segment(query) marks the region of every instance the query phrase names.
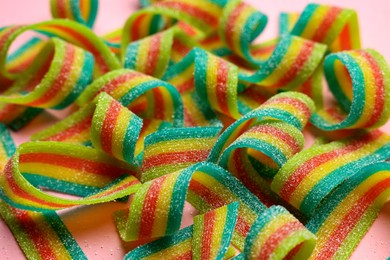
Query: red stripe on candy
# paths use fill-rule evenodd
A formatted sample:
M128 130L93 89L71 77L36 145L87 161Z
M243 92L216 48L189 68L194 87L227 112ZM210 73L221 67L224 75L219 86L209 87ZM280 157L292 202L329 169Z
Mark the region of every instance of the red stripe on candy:
M58 12L58 16L61 18L66 18L66 3L65 5L66 1L64 0L57 0L56 3L57 1Z
M307 105L300 101L296 99L287 97L282 97L278 98L272 99L266 102L265 105L281 103L283 104L283 103L291 105L295 107L299 110L303 112L307 118L310 118L311 114L310 110L307 106Z
M342 11L342 9L337 7L331 7L325 17L321 24L318 27L315 34L312 39L313 41L320 42L325 38L334 21L337 17Z
M44 205L56 208L60 208L64 206L61 204L54 203L45 201L35 197L31 194L22 189L16 182L13 175L12 166L12 162L13 161L9 160L5 167L3 172L4 176L7 181L10 188L14 194L18 197L37 203L41 205ZM72 205L67 205L70 206L74 206Z
M188 3L178 2L171 2L168 1L164 2L159 2L153 5L156 7L167 7L173 9L177 11L181 11L195 17L199 20L211 27L217 27L219 22L219 17L216 17L211 14L206 11L208 10L203 10L194 5L192 5L189 1Z
M133 174L129 169L125 169L117 167L113 165L92 161L90 160L77 158L66 155L58 154L53 154L41 152L37 152L35 153L21 154L19 158L19 163L41 163L46 164L55 165L68 168L78 170L84 174L95 174L109 177L113 178L117 178L123 175L124 173Z
M165 104L161 88L155 88L151 90L154 98L154 118L162 120L164 119L164 116Z
M142 22L143 20L146 16L146 14L141 14L135 19L133 25L132 23L131 32L131 41L135 41L141 38L139 31L140 28L142 28Z
M119 103L115 101L111 101L104 118L100 135L100 139L102 147L103 150L111 155L112 155L112 140L114 132L114 126L119 123L117 121L122 107Z
M216 212L214 211L210 211L204 215L203 231L201 243L202 243L201 259L210 259L211 250L212 238L215 223L216 219Z
M225 40L227 44L229 47L233 47L233 36L236 32L234 30L234 26L236 23L236 21L244 8L246 6L243 2L239 3L231 13L228 19L227 24L225 31Z
M145 74L151 75L155 72L159 59L158 59L160 51L161 42L162 34L157 34L151 38L150 43L150 44L147 56L146 66L145 70Z
M62 141L70 138L75 135L80 133L84 131L88 131L91 125L92 117L93 116L90 116L73 125L67 129L45 139L44 140L58 141Z
M191 179L189 187L189 190L193 191L199 197L213 208L216 208L221 207L227 204L226 202L211 190L196 180L192 179Z
M17 219L23 231L25 231L32 241L36 250L37 250L42 259L57 259L55 254L50 246L48 239L51 239L48 237L46 237L46 233L44 230L40 230L39 227L26 211L15 209L17 208L10 208L13 214Z
M67 80L71 71L73 63L75 59L75 49L72 45L66 44L65 49L66 47L65 53L64 62L59 73L55 79L51 86L42 96L35 100L29 103L28 105L32 106L36 106L44 104L49 102L59 93L63 90L63 87Z
M264 133L272 135L276 137L281 140L289 146L294 154L299 152L300 151L300 147L299 145L292 136L278 128L272 126L266 125L260 125L254 127L248 131L248 133L255 132L260 133Z
M380 118L382 114L384 108L385 100L385 95L382 93L385 93L385 85L383 75L381 70L379 66L373 57L368 53L365 51L361 50L357 52L364 57L367 62L368 62L373 74L374 74L375 84L375 97L374 108L371 115L370 119L367 121L363 127L366 128L370 127L376 123Z
M206 160L209 153L209 150L188 150L190 151L172 152L164 153L149 157L145 158L145 159L142 166L142 170L144 171L154 167L171 164L189 162L194 162L192 163L200 162Z
M247 235L251 227L241 216L238 216L236 224L235 229L238 233L244 237Z
M116 77L104 85L105 86L101 88L99 92L97 92L95 96L102 92L106 92L106 93L110 94L120 85L135 78L136 78L142 74L135 72L130 72L125 74L124 74Z
M223 59L218 59L218 63L216 89L216 93L218 105L225 114L230 114L229 111L227 101L227 90L228 70L228 66L227 62L222 60Z
M314 47L314 42L305 41L301 48L301 49L295 61L295 62L287 72L278 80L279 81L270 87L283 87L285 86L296 78L297 74L302 70L304 66L307 62L310 57L310 55L313 51Z
M280 243L281 241L287 237L292 233L301 229L304 229L304 226L298 221L292 221L294 222L289 222L285 224L278 229L271 235L268 238L261 248L261 250L257 258L258 259L269 259L270 256L274 251Z
M139 238L146 238L151 237L152 232L154 225L154 221L157 207L157 203L162 186L167 177L167 174L153 181L147 192L143 205L141 218L139 232Z

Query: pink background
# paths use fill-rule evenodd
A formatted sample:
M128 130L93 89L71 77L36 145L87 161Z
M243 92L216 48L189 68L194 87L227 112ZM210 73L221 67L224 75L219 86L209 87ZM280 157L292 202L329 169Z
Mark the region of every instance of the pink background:
M89 259L121 259L126 252L112 222L112 212L127 206L119 203L107 203L102 205L74 208L60 213L65 224L74 236ZM331 4L356 9L359 15L361 35L364 48L374 48L383 54L388 61L390 60L390 36L388 29L390 6L390 0L374 0L370 1L356 0L316 0L317 3ZM353 254L351 259L387 259L390 255L390 203L388 202L381 211L380 215ZM0 0L0 27L15 24L28 24L50 19L49 0ZM99 11L94 29L96 33L101 34L107 33L123 25L126 19L138 5L138 0L100 0L100 6ZM309 1L303 0L290 1L286 0L245 0L267 15L269 19L268 25L259 40L269 39L276 35L278 26L278 16L280 12L301 12ZM0 259L23 259L24 256L6 225L0 220ZM66 112L56 112L50 111L36 119L26 128L13 135L17 144L27 141L30 134L46 127L54 122ZM190 207L186 207L186 216L183 225L191 224L191 216L197 214ZM390 122L383 129L390 134Z

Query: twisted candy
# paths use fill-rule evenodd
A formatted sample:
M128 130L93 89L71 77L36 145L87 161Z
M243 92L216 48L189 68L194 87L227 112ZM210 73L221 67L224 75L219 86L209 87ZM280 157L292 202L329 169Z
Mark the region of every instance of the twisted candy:
M356 50L338 53L327 56L324 62L324 70L327 81L331 91L343 110L348 114L345 117L343 112L334 111L330 111L325 108L319 107L319 111L313 115L311 122L319 128L326 130L334 130L347 128L351 129L360 128L378 128L387 122L390 116L390 109L388 101L390 94L388 76L390 74L388 64L380 54L373 50L368 49L366 50Z
M356 11L349 9L343 9L338 7L315 4L309 4L303 11L291 32L291 34L315 41L323 43L329 46L330 51L335 52L345 50L360 49L360 36Z
M87 259L83 252L75 240L59 217L55 212L36 212L23 210L12 207L0 199L0 216L6 223L14 235L19 244L26 255L31 258L53 258L72 259L76 258L81 259ZM5 126L1 124L1 142L0 157L1 171L9 159L15 151L15 146L11 137Z
M97 12L98 4L98 0L51 0L50 3L51 11L53 18L65 18L76 21L89 27L92 27L95 21Z
M298 220L282 207L278 206L273 206L261 214L251 228L246 239L244 251L245 256L244 259L282 259L290 257L296 259L307 259L311 254L316 243L314 235L307 230Z
M389 198L390 194L390 165L387 161L368 165L361 169L359 173L354 175L339 187L323 202L321 206L307 224L308 229L317 234L318 240L314 251L310 258L311 259L347 258L353 251L376 218L380 210Z
M6 165L4 172L0 177L1 185L1 198L11 204L23 209L46 210L59 209L77 205L99 203L120 198L137 190L140 182L132 175L137 175L135 167L117 160L98 150L78 145L56 142L32 142L21 145ZM103 151L115 155L120 159L135 160L126 158L117 149L114 154L111 148L118 148L117 142L139 130L141 124L138 118L122 108L118 102L111 99L105 93L98 97L93 123L103 115L107 115L105 121L109 122L110 126L114 125L115 138L108 139L114 134L103 124L101 130L95 125L92 132L94 147L101 147ZM38 186L78 195L84 197L80 200L66 199L47 194L40 190ZM122 122L118 123L112 112L113 107L119 110L119 114L124 114L130 123L138 122L139 127L127 124L128 135L124 134ZM131 147L126 146L124 151L131 152ZM61 172L57 171L61 167Z
M47 140L73 142L87 144L91 141L90 132L92 116L96 106L96 101L91 103L101 92L105 92L109 94L125 106L129 106L134 111L151 120L145 120L143 129L140 134L141 138L139 143L142 144L144 136L154 131L168 123L177 126L181 126L183 117L181 97L175 88L170 84L150 77L134 71L122 69L110 72L96 80L90 85L86 89L75 102L81 106L84 105L81 109L62 121L32 136L33 140Z
M390 136L378 130L372 132L366 133L355 139L337 141L322 145L312 147L299 153L288 161L275 176L272 183L272 189L280 195L284 199L308 216L312 216L316 209L324 198L329 194L341 183L355 174L356 170L373 163L388 159L390 155Z

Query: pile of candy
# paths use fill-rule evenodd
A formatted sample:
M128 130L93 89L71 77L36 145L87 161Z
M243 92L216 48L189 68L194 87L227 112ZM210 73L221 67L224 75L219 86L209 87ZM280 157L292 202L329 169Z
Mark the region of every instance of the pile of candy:
M122 29L100 38L92 30L98 6L97 0L51 0L53 20L31 25L0 28L0 107L1 135L0 212L28 259L86 259L85 255L55 210L114 201L129 203L128 210L115 212L114 218L119 236L125 241L135 241L142 245L128 252L125 259L307 259L347 259L375 219L390 195L390 136L379 130L390 118L390 73L388 64L378 52L370 49L361 49L357 16L353 10L314 4L308 5L301 14L281 14L280 36L276 39L258 44L252 43L268 23L266 16L241 0L183 0L141 1L142 8L130 16ZM76 112L48 128L31 136L31 141L16 148L8 131L21 129L45 109L61 109L73 105ZM41 33L10 54L11 43L21 34L30 30ZM198 211L191 226L180 229L186 201ZM335 101L329 103L323 96L322 78L327 82ZM309 132L317 138L311 147L305 149L303 131Z

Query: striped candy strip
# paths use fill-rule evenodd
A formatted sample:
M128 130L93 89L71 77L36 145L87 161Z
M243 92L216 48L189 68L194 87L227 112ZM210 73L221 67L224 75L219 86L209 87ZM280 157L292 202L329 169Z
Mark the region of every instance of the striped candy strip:
M6 62L6 70L10 72L15 74L20 73L28 69L47 43L47 41L36 37L33 37L8 56ZM41 111L41 109L37 108L22 106L14 104L8 103L0 103L0 121L8 126L14 130L18 130L26 125L29 121L37 116ZM0 83L1 87L6 87L7 89L1 93L4 95L10 91L8 84L2 85ZM44 64L39 65L37 61L32 68L37 68Z
M315 237L310 231L285 209L279 206L273 206L261 213L256 221L252 226L245 241L244 259L307 259L311 254L316 243Z
M134 102L141 107L140 111L144 113L140 116L144 118L164 120L172 123L176 126L182 125L183 114L181 97L175 87L168 83L138 72L127 69L120 69L108 73L94 81L91 85L90 84L75 102L81 106L92 100L101 92L106 92L125 106L128 106L132 110L131 104ZM133 107L133 111L138 114L136 111L138 107Z
M149 181L156 178L188 167L193 164L204 161L206 160L209 153L216 141L221 128L219 127L199 127L195 128L169 128L160 130L147 136L144 144L143 157L141 171L141 182Z
M197 28L207 34L217 30L219 18L222 13L221 7L211 1L203 0L192 2L184 0L167 0L165 1L157 2L150 6L133 13L126 22L123 30L124 32L122 40L122 52L123 54L129 43L155 33L174 24L173 21L178 20Z
M376 51L369 49L357 50L332 54L327 56L324 63L324 71L329 87L340 106L346 113L334 109L330 110L325 107L320 107L318 112L313 115L311 122L318 128L329 131L329 130L365 128L371 129L380 127L386 123L390 117L390 103L385 101L390 99L390 84L389 80L390 70L388 65L384 58ZM321 87L315 86L311 87L315 89L321 89Z
M300 14L298 13L286 13L282 12L279 16L279 35L287 34L291 32L294 27L300 16Z
M196 48L191 51L180 61L167 69L162 79L175 86L181 95L183 101L184 115L184 126L203 126L216 125L220 124L215 112L211 109L208 97L207 89L209 86L214 93L210 93L216 101L216 93L215 89L217 85L213 84L218 80L216 71L210 71L201 66L207 64L208 57L212 55L198 48ZM234 84L226 84L228 77L220 78L222 84L219 92L221 97L223 97L221 104L228 109L236 110L234 105L227 107L227 103L234 104L234 99L236 96L236 91L231 88L235 88ZM205 77L208 71L210 75L208 77L209 85L207 85L207 77L205 81ZM233 91L228 94L227 87L228 87ZM230 81L234 81L234 77L230 77ZM197 72L200 71L201 75Z
M53 18L59 18L72 20L85 25L89 27L93 26L97 14L98 6L98 0L50 0L50 4L51 12Z
M131 69L159 78L163 75L168 65L170 58L171 51L176 30L176 26L170 29L153 35L134 42L128 45L125 56L124 67Z
M276 119L290 124L300 130L303 129L309 120L311 115L315 108L312 100L305 95L297 92L285 92L276 95L271 98L261 106L259 108L248 113L236 121L225 130L220 136L209 155L208 161L213 162L217 162L223 151L243 133L249 129L258 122L265 119Z
M27 257L33 259L49 259L72 259L76 258L81 259L86 259L84 254L61 220L55 212L45 213L27 211L14 208L8 205L0 199L0 215L13 233L21 248ZM0 123L0 169L3 170L8 160L16 150L14 143L6 127Z
M6 70L6 61L7 53L11 44L18 36L27 31L32 30L51 37L57 37L82 48L89 52L94 56L96 64L95 68L98 75L103 74L111 70L120 68L119 62L115 56L101 38L94 34L90 29L83 25L69 20L56 19L54 20L48 21L26 26L10 26L0 31L0 76L3 80L1 82L10 84L18 75Z
M168 236L141 246L129 252L125 257L125 259L155 259L163 257L165 259L224 259L228 259L235 255L235 251L229 245L231 237L231 233L234 228L237 217L238 202L236 202L206 213L204 216L197 216L197 224L195 224L180 230L172 236ZM216 258L212 251L208 258L204 258L206 253L197 255L195 252L198 243L198 239L202 239L201 235L205 235L203 231L203 220L207 220L211 225L206 226L208 231L210 227L223 228L218 230L213 229L214 234L213 239L220 239L222 235L226 239L215 241L218 243L222 242L227 247L220 250L217 258ZM220 249L219 244L212 244L217 251ZM210 222L219 219L218 223Z
M0 176L0 182L1 188L0 193L1 199L11 205L21 209L40 211L55 210L80 205L101 203L118 199L135 192L139 186L139 181L133 176L135 172L134 167L117 160L95 149L72 144L55 142L28 142L19 146L15 153L8 162ZM81 199L68 199L48 194L40 189L40 187L81 196Z
M266 205L282 204L286 204L271 190L269 182L278 171L289 159L303 148L304 141L302 132L293 126L287 123L273 120L271 121L263 120L242 134L228 147L223 152L219 160L218 164L230 172L236 177L254 194Z
M268 20L266 16L247 4L239 0L234 0L232 1L228 1L225 7L224 7L222 16L220 19L218 31L222 41L226 44L226 46L236 54L255 64L260 63L251 57L250 48L250 44L264 29Z
M14 235L19 245L28 259L87 259L87 258L62 221L55 212L46 212L44 213L17 209L10 206L1 200L0 201L0 215Z
M307 5L303 12L302 12L291 33L292 35L296 35L310 40L323 43L329 46L330 51L335 52L345 50L360 49L360 36L357 15L355 11L350 9L345 9L337 7L315 4L311 4Z
M4 94L0 96L0 101L2 102L40 108L50 108L61 109L71 104L91 81L92 77L94 62L93 56L82 49L67 43L61 40L54 38L41 52L31 65L31 69L27 69L23 74ZM3 109L7 110L7 105Z
M128 162L130 164L135 164L135 148L142 126L142 119L135 115L117 101L105 93L103 92L96 98L97 105L92 117L90 134L93 147L103 151L117 159Z
M237 97L238 71L237 67L215 56L200 49L194 49L195 60L194 73L195 87L200 99L207 100L210 107L214 110L234 118L239 118L240 115L237 109Z
M180 259L191 259L192 255L192 242L193 226L189 226L180 230L172 236L168 236L136 248L125 255L124 259L128 260L137 259L147 260L156 259L165 259L169 260Z
M133 197L128 213L121 213L120 217L116 218L117 223L121 237L126 241L133 241L141 239L155 238L174 234L179 230L184 207L184 203L187 198L190 203L202 213L231 203L237 201L241 202L236 228L232 240L242 248L245 236L251 225L256 218L258 212L264 211L265 207L240 183L233 177L222 169L213 164L207 163L198 163L183 170L166 175L145 183L141 187L139 191Z
M308 229L317 234L318 239L314 252L309 259L345 259L349 257L378 215L382 207L390 197L390 162L380 162L382 163L371 164L363 168L340 186L326 199L307 224Z
M8 56L6 62L6 70L12 73L20 73L24 71L31 66L31 63L36 59L37 55L41 52L43 48L48 42L44 40L36 37L33 37ZM24 126L32 119L36 117L42 110L38 108L27 107L14 104L6 103L0 103L0 121L8 126L14 130L18 130ZM9 88L9 84L1 84L0 83L1 87L5 87L5 91L1 92L4 96ZM34 67L39 67L36 61ZM0 80L1 82L1 75Z
M12 73L19 73L27 69L34 60L36 56L40 53L42 49L46 44L46 40L41 39L37 37L33 37L9 55L8 56L6 62L6 70Z
M312 75L316 68L320 63L326 51L326 46L322 44L309 41L299 37L287 35L282 35L270 58L262 63L260 69L253 74L250 74L241 72L239 76L240 80L247 82L254 83L271 88L275 88L292 89L297 87L308 79Z
M378 130L375 130L354 138L339 141L335 141L328 144L314 146L299 153L288 161L275 176L272 182L272 189L292 205L308 216L312 216L323 199L327 196L340 184L355 174L358 170L367 165L381 161L387 160L390 156L390 136Z
M194 217L192 249L192 259L198 260L203 259L223 259L228 250L229 246L236 223L238 214L239 203L235 202L208 212L202 215L198 215Z
M302 132L295 127L287 123L278 121L270 121L264 120L239 136L229 147L224 150L219 160L219 165L233 173L238 173L237 168L243 166L244 161L239 162L235 162L233 158L236 149L247 149L247 158L246 163L251 163L256 172L266 178L272 178L281 167L294 155L302 150L304 143L304 138Z
M170 123L176 126L181 126L183 118L182 105L180 96L176 89L170 84L131 70L122 69L110 72L99 78L85 89L76 102L82 108L63 120L52 126L38 133L32 135L32 140L46 140L68 142L85 144L90 142L90 133L92 117L96 107L98 93L104 92L108 94L135 113L144 118L144 124L141 130L139 144L142 147L143 138L148 134Z

